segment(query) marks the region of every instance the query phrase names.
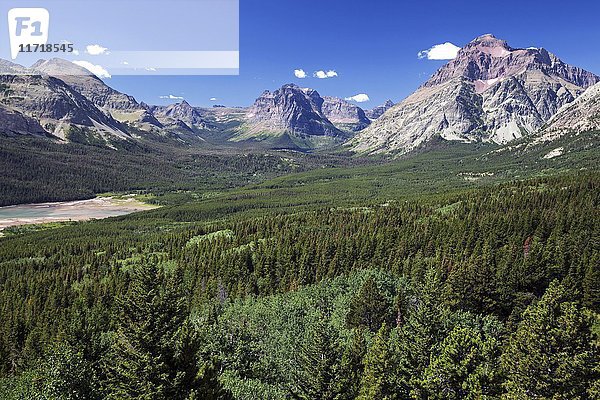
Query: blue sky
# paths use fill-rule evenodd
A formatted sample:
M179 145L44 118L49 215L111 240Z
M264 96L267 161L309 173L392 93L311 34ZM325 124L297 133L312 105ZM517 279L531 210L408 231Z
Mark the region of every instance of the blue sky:
M169 95L184 98L193 105L206 106L216 103L228 105L249 105L265 89L271 90L290 82L317 89L322 95L347 97L361 93L367 93L372 101L360 104L368 109L390 99L398 102L414 90L445 62L417 58L417 52L448 41L461 46L479 35L489 33L506 40L513 47L543 47L556 54L566 62L600 74L600 29L598 25L600 1L582 0L572 4L553 0L486 2L479 1L319 0L240 0L239 23L240 76L219 76L143 77L115 76L105 81L111 86L135 96L138 100L153 104L165 104L174 101L160 98ZM156 41L173 30L171 17L163 22L153 21L152 32L145 40ZM311 76L317 70L336 70L337 77L322 80ZM194 40L219 40L218 36L200 28ZM303 69L309 75L305 80L294 77L294 69ZM111 10L108 6L101 16L108 18ZM107 6L114 2L117 12L119 2L108 0ZM151 0L148 5L168 3Z

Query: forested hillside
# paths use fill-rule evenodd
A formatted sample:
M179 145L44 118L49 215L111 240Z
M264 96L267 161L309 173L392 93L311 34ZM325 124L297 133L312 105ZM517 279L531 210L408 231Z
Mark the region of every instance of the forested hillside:
M464 398L597 398L600 394L600 355L598 329L600 306L600 251L599 179L595 171L509 182L477 189L449 190L429 196L385 192L386 200L353 207L314 202L281 208L293 201L284 180L263 186L278 189L257 202L225 204L202 202L123 217L0 238L0 356L1 398L31 398L301 398L305 399ZM316 196L323 181L315 180L305 190ZM258 212L243 212L253 205Z
M105 192L141 191L161 197L166 194L164 201L175 202L192 199L191 190L197 195L209 190L221 190L260 182L280 175L317 168L368 163L364 160L349 160L334 156L308 155L297 153L254 151L249 152L232 149L215 150L209 146L194 148L166 139L133 143L124 142L119 149L81 145L76 143L60 143L37 138L8 138L0 136L0 167L4 173L0 176L0 206L17 204L86 199ZM189 192L187 197L181 192Z

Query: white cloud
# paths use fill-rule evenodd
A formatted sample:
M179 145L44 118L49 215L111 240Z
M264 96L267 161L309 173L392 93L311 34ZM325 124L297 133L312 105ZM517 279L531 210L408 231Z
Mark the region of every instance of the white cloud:
M86 53L90 54L91 55L97 55L108 54L108 49L105 47L101 46L97 44L92 44L94 45L90 45L86 46Z
M130 64L126 61L123 61L122 64L124 65L128 65Z
M87 61L73 61L73 63L82 67L86 69L95 75L100 78L111 78L111 76L109 72L105 69L102 66L93 64Z
M324 79L328 78L337 77L338 75L336 71L332 70L327 71L319 70L320 71L316 71L313 76L318 78L320 79Z
M80 53L79 50L75 49L74 49L72 53L73 55L77 55L77 57Z
M349 101L353 101L361 103L361 102L365 102L370 101L370 99L368 95L363 93L348 97L346 97L345 100Z
M215 97L212 97L211 99L210 97L210 101L215 101L219 100Z
M294 69L294 74L297 78L302 79L306 78L307 76L306 72L302 69L296 69L295 71Z
M440 44L435 45L429 49L418 52L418 58L422 59L426 58L430 60L448 60L456 58L458 52L461 48L447 41L446 43Z
M184 100L184 97L176 96L169 94L170 95L160 96L161 99L180 100Z
M155 72L157 71L156 68L150 67L146 67L145 69L146 71Z

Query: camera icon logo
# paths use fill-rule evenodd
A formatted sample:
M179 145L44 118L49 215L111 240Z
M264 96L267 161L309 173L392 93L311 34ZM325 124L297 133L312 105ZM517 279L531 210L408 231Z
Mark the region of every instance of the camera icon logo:
M48 42L49 21L50 19L48 10L44 8L14 8L9 10L8 15L8 22L11 51L11 56L13 60L17 58L19 52L23 50L23 46L32 45L44 45Z

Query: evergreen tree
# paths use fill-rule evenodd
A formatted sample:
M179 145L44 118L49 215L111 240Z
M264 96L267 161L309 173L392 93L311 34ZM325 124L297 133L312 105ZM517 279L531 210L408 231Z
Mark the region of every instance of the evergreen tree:
M429 269L426 274L424 283L419 285L414 296L410 299L404 322L398 329L397 348L397 359L396 379L402 398L413 397L421 398L425 397L421 378L431 359L431 354L437 344L445 337L446 333L444 323L449 319L449 309L441 302L442 288L442 283L440 275L435 269Z
M338 384L338 367L340 359L337 343L335 336L335 332L325 319L321 318L314 327L311 327L308 337L304 344L300 357L302 376L297 388L293 389L293 397L297 399L308 400L332 400L337 398L339 389Z
M431 363L424 372L423 385L428 394L426 398L435 399L478 399L496 396L499 392L498 360L500 350L499 325L490 320L484 327L474 326L456 326L442 342L438 350L433 353Z
M368 350L364 360L364 369L358 400L389 400L397 398L397 392L392 381L394 368L392 362L392 357L388 347L389 329L384 323L375 336L371 345Z
M391 303L382 294L373 278L369 277L363 284L358 294L353 299L350 305L350 310L347 316L347 324L351 327L360 327L365 326L372 332L377 332L383 322L391 322L390 320L393 316L390 311Z
M586 307L588 307L596 312L600 312L600 264L599 266L600 258L598 254L586 268L582 284L584 295L584 303Z
M585 399L589 390L600 377L598 366L600 359L600 350L591 330L593 321L589 313L584 310L578 302L572 301L564 286L557 281L553 281L539 301L526 309L524 316L516 331L511 337L505 352L502 357L502 366L507 376L505 387L510 398L552 398Z
M106 373L108 377L107 388L108 398L153 399L167 398L172 399L185 399L200 393L199 377L196 359L197 344L194 333L187 319L187 312L179 271L169 274L152 262L134 267L129 290L118 301L117 329L114 335L112 346L105 360Z
M343 352L340 364L339 378L337 384L337 391L340 395L336 398L339 400L353 400L358 396L360 388L360 383L364 369L363 361L366 351L366 347L365 334L362 329L354 329L351 337Z

